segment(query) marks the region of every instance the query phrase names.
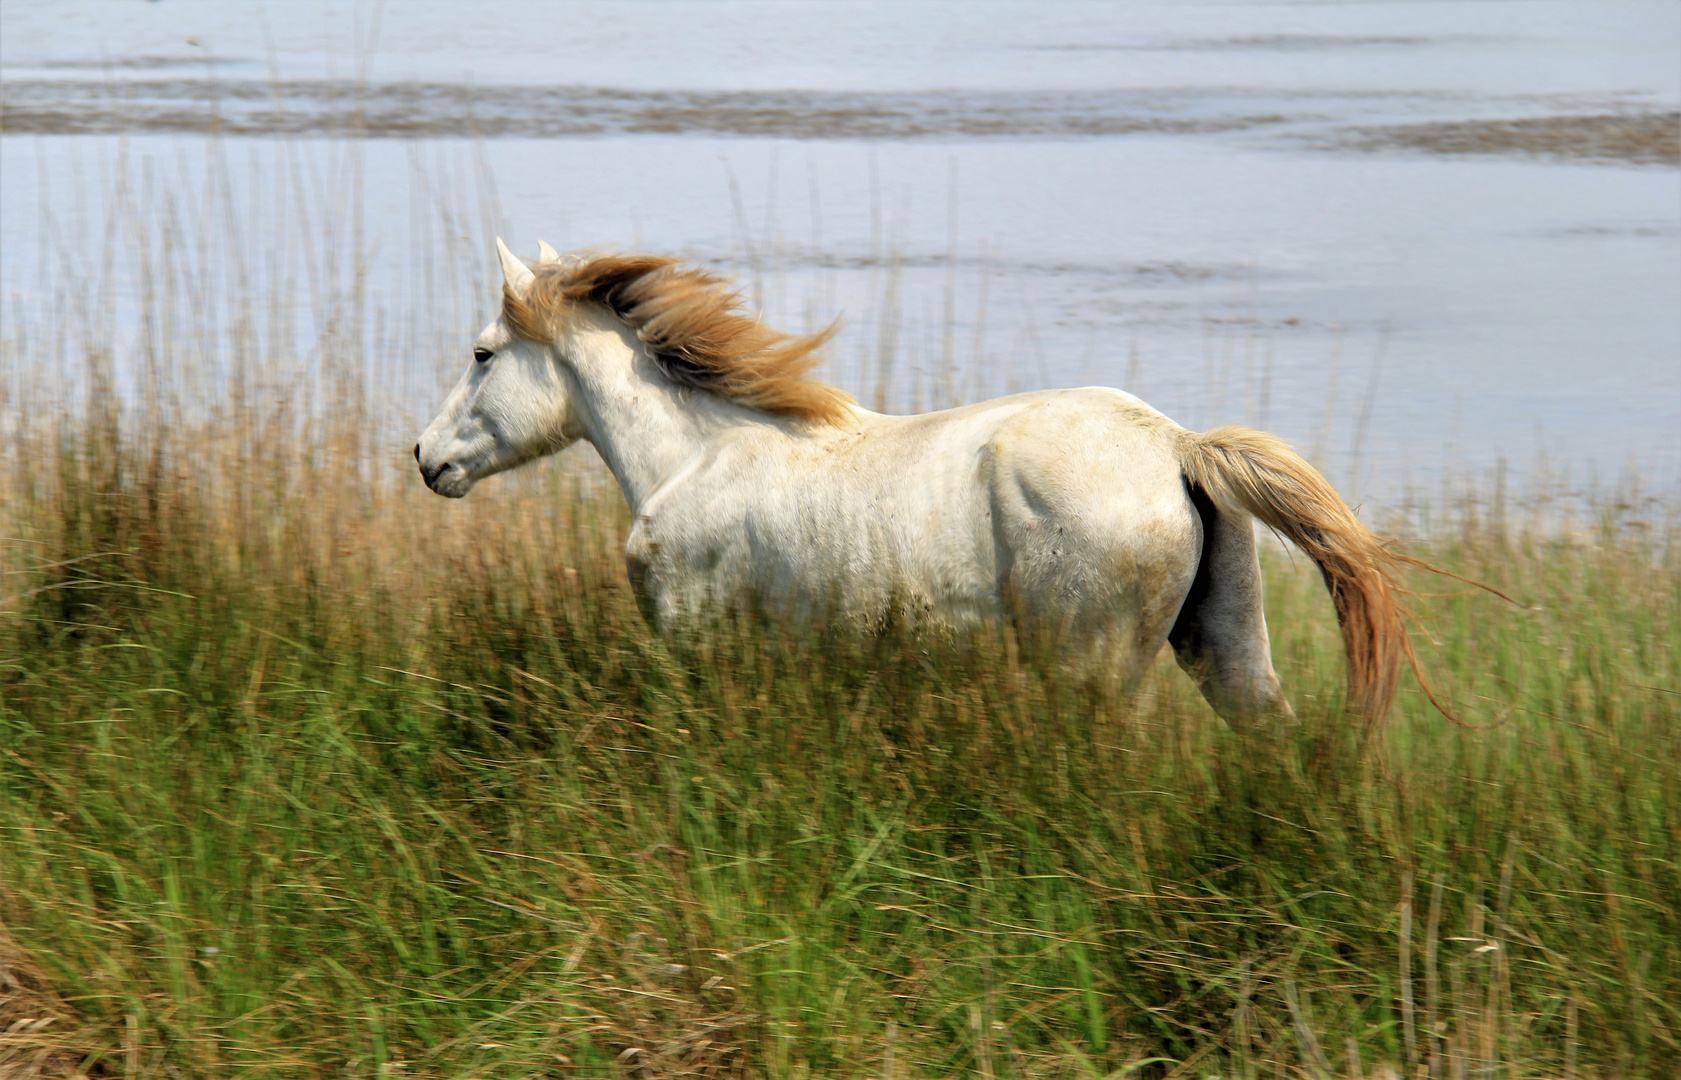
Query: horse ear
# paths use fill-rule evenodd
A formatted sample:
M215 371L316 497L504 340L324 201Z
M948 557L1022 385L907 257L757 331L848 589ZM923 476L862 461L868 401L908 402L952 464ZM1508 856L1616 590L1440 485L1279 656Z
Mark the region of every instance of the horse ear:
M560 254L551 246L547 242L539 241L538 245L539 253L538 266L556 263L560 262Z
M527 290L534 279L534 273L510 251L501 238L497 236L496 245L504 277L504 288L519 296Z

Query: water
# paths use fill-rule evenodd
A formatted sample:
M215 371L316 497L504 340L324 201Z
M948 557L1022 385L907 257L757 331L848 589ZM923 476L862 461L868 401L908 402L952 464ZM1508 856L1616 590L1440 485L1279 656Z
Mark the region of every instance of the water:
M1612 476L1631 464L1659 485L1681 479L1681 177L1670 146L1681 101L1681 8L1667 3L1200 5L443 4L9 3L0 12L7 123L0 141L0 264L9 316L37 290L53 251L42 224L86 214L119 153L163 179L190 171L215 127L238 177L272 170L278 131L304 160L330 160L354 139L377 289L393 312L415 306L415 234L425 178L495 193L488 210L458 227L478 259L493 227L529 255L537 242L667 250L730 268L772 322L800 330L845 314L828 376L862 396L903 408L1045 385L1124 384L1192 427L1231 421L1264 424L1316 456L1344 488L1384 498L1401 483L1545 455L1586 475ZM402 384L423 412L446 378L435 355L417 349Z

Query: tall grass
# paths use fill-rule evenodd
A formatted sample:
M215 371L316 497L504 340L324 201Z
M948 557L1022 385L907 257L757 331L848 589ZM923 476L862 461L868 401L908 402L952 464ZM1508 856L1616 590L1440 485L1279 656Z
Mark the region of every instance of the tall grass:
M873 638L783 635L744 616L680 647L648 634L622 579L625 515L617 494L581 456L501 479L459 504L433 498L414 477L400 411L380 408L385 350L421 357L474 326L461 282L435 284L440 327L383 321L329 206L307 236L291 230L311 189L277 182L263 228L233 231L248 205L209 188L192 216L119 184L111 218L125 229L138 321L120 326L106 280L62 264L61 305L8 324L0 631L0 1075L539 1077L1667 1076L1681 1058L1681 755L1675 724L1681 676L1681 522L1628 491L1570 506L1463 495L1396 514L1419 554L1511 593L1519 607L1464 593L1418 599L1423 654L1473 729L1453 726L1406 691L1379 753L1340 709L1341 657L1330 605L1311 567L1273 550L1265 568L1275 657L1303 723L1292 731L1228 731L1166 659L1131 701L1067 683L1000 634L953 646L895 629ZM259 250L294 269L236 273Z

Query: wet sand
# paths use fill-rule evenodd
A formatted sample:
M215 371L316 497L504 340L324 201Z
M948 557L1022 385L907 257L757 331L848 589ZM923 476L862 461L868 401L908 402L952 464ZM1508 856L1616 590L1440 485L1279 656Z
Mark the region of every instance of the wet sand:
M371 137L546 137L588 135L689 133L773 138L890 140L953 137L1095 137L1141 133L1197 134L1227 132L1285 122L1278 112L1232 113L1164 95L1129 92L1009 92L938 91L905 93L802 91L642 91L570 86L476 86L453 83L396 82L367 85L348 80L300 80L274 84L255 80L130 79L108 84L79 79L13 79L0 86L0 132L7 134L97 134L148 133L254 135L283 134Z
M1343 146L1370 151L1405 150L1454 155L1522 155L1647 165L1681 166L1681 112L1648 112L1629 114L1574 115L1497 120L1454 121L1355 128L1341 141Z
M1681 166L1681 112L1653 111L1528 116L1343 127L1326 132L1311 99L1246 101L1237 92L1215 97L1172 92L1096 91L988 92L644 91L572 86L509 87L420 82L364 84L351 80L288 80L138 79L103 83L80 79L12 79L0 86L0 133L105 135L140 133L424 138L428 137L543 138L585 135L690 134L789 139L890 140L957 138L1088 138L1146 134L1199 135L1274 129L1279 139L1321 148L1487 155L1522 155L1640 165ZM1303 107L1294 115L1266 106L1282 104Z

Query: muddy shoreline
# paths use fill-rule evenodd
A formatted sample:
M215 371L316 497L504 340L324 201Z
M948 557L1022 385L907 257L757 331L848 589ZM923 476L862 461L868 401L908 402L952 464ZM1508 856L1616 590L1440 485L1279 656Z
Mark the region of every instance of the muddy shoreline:
M0 85L0 134L222 133L243 135L282 134L348 137L541 137L630 134L699 134L802 139L880 139L1007 137L1095 137L1140 133L1197 134L1241 130L1286 122L1278 112L1217 113L1159 95L1124 92L1011 92L641 91L576 86L520 87L407 82L366 85L347 80L312 80L281 83L187 79L117 81L18 79Z
M1673 111L1611 111L1323 128L1326 119L1304 99L1295 113L1287 95L1207 94L1126 91L1028 92L642 91L583 86L484 86L418 81L365 84L350 80L259 81L174 78L103 81L31 78L0 81L0 134L93 135L149 133L388 138L530 138L662 134L837 140L1036 138L1099 138L1138 134L1198 135L1256 131L1319 148L1381 152L1534 156L1648 166L1681 166L1681 115ZM1513 106L1567 108L1573 103L1526 101Z
M1417 124L1360 127L1349 130L1339 145L1345 148L1372 151L1400 150L1449 155L1516 155L1646 165L1681 166L1681 111L1624 114L1573 115L1497 120L1445 121Z

